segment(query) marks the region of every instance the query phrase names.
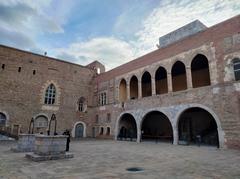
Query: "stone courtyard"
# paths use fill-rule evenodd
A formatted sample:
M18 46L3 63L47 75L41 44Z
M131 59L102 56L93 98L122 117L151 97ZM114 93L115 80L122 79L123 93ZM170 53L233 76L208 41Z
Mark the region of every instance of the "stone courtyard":
M199 179L204 178L240 178L240 151L227 149L218 149L214 147L200 146L177 146L167 143L144 142L139 144L134 142L105 140L80 140L80 141L71 141L70 152L74 153L74 159L55 160L40 162L33 162L28 160L24 157L26 153L12 153L9 149L15 145L15 142L1 142L0 149L0 179L11 178L15 179L38 178L48 179L49 178L64 178L71 179L75 178L86 179L109 179L118 178L127 179L136 178L141 179L177 178L182 179L195 178ZM144 171L132 172L125 170L132 167L140 167Z

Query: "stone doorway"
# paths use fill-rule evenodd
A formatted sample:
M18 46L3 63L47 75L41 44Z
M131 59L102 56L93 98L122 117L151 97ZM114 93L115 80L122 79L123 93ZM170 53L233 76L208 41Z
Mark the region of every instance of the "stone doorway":
M83 136L84 131L84 127L83 124L80 123L76 125L75 130L75 138L82 138Z

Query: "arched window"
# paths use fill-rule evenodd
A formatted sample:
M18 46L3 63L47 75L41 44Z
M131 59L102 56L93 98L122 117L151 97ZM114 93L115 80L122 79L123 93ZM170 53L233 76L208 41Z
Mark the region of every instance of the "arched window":
M130 99L137 99L138 97L138 80L136 76L132 76L131 80L130 81Z
M171 71L172 75L172 84L173 92L178 91L184 90L187 89L187 85L186 72L185 66L181 61L177 61L173 66Z
M78 101L78 111L83 112L86 110L86 99L83 97L81 97Z
M56 93L56 89L54 85L52 84L50 84L46 90L45 94L45 98L44 103L47 104L54 104L55 102Z
M2 113L0 113L0 126L5 126L6 124L6 115Z
M119 101L122 102L126 101L127 99L127 84L125 79L122 79L119 86Z
M159 67L155 74L155 80L156 90L156 94L163 94L168 92L168 87L167 76L167 72L165 68L161 67Z
M208 60L205 55L197 54L193 59L191 63L191 68L192 82L193 88L195 88L199 87L206 86L210 85L210 80L209 67Z
M151 77L150 73L146 71L142 76L142 97L144 97L151 96L152 94L151 78Z
M240 80L240 59L239 58L235 58L234 60L233 58L233 68L236 82L238 80Z

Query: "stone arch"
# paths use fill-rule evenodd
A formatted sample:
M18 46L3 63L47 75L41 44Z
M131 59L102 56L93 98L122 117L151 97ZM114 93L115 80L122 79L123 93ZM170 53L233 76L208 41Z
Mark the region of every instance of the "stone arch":
M151 96L152 94L152 87L151 76L150 72L146 71L142 74L141 81L142 86L141 84L142 90L141 88L142 92L142 97L144 97Z
M76 135L75 137L76 132L76 128L78 124L82 124L83 126L83 138L87 137L86 136L86 126L85 122L81 121L79 121L75 123L73 128L72 131L72 137L74 137L75 139Z
M127 99L127 81L125 79L121 79L119 85L119 101L121 102L125 102Z
M225 134L223 130L222 129L220 120L214 111L209 108L206 106L199 104L189 104L191 105L187 105L184 107L176 114L175 119L175 123L174 125L177 129L176 134L177 136L174 142L176 144L178 144L179 139L179 135L178 131L179 121L182 114L189 109L194 108L199 108L204 110L210 114L214 119L216 123L217 127L218 136L219 148L223 148L225 147L224 142L224 136Z
M167 75L167 71L164 67L160 66L159 66L156 71L155 74L155 82L156 90L156 94L163 94L168 92L168 86Z
M48 80L42 87L41 92L41 96L40 94L41 98L41 104L45 105L45 100L44 102L45 98L45 93L49 85L53 84L56 90L56 92L55 103L52 105L60 105L60 99L61 91L59 86L56 82L52 80Z
M179 61L176 61L173 65L171 70L172 80L172 86L173 92L177 91L186 90L187 88L187 83L186 68L184 63L178 60Z
M134 115L130 113L122 113L117 120L115 130L115 139L128 138L136 138L137 140L138 128L138 127L136 119ZM122 127L126 128L123 130L125 131L121 131ZM121 125L121 123L123 119L123 123Z
M173 137L174 137L172 121L170 119L165 113L160 110L156 109L151 109L147 111L146 111L143 116L140 122L141 138L142 139L146 138L163 141L169 141L173 142ZM152 123L148 124L147 122L149 122L146 120L152 120ZM161 118L160 120L158 119Z
M111 132L111 128L112 127L108 126L107 125L105 135L110 136L112 131Z
M206 56L201 54L198 54L192 59L191 64L191 68L192 82L193 88L195 88L205 86L211 85L210 77L209 64L208 60Z
M130 90L130 99L137 99L138 97L138 79L134 74L130 79L130 86L129 84Z
M8 126L9 120L9 116L7 112L0 110L0 114L1 112L5 117L5 126ZM1 125L1 124L0 123L0 125Z

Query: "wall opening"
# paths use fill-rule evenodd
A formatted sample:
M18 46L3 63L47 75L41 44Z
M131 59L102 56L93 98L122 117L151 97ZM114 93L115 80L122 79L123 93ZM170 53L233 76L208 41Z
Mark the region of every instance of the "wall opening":
M156 94L163 94L168 92L167 74L167 72L165 68L161 67L159 67L155 74L155 80L156 90Z
M219 143L217 126L216 122L213 116L207 111L203 109L198 107L193 107L195 108L190 108L183 112L179 118L178 124L179 138L179 142L185 142L188 144L201 144L215 146L219 146Z
M191 64L191 68L192 82L193 88L202 87L202 86L206 86L210 85L210 80L209 67L208 60L204 55L198 54L198 56L197 54L193 60L192 60Z
M99 135L103 135L104 133L104 128L102 127L101 126Z
M151 111L153 112L149 112L144 118L141 127L141 134L142 134L141 138L143 141L150 140L160 141L167 142L173 142L173 132L172 127L170 121L167 116L162 113L158 111Z
M133 76L130 81L130 99L137 99L138 97L138 80L136 76Z
M110 128L111 127L107 127L106 135L108 135L109 136L111 131Z
M3 127L1 126L6 126L6 121L7 119L5 114L1 113L0 114L0 126Z
M127 99L127 84L125 79L122 79L119 86L119 101L121 102L125 102Z
M131 114L130 114L127 113L123 115L119 121L118 130L118 137L117 135L118 140L124 140L122 139L127 140L125 139L136 140L137 138L137 127L136 122L134 118Z
M84 125L82 123L78 123L75 128L75 138L82 138L84 135Z
M142 81L141 79L142 83L142 97L144 97L151 96L152 94L151 78L151 77L150 73L146 71L142 76Z
M235 58L234 60L233 58L233 67L235 79L236 81L240 80L240 59L239 58Z
M186 71L185 66L182 62L178 61L173 65L171 72L172 76L172 86L173 92L178 91L179 91L187 89L187 84Z

